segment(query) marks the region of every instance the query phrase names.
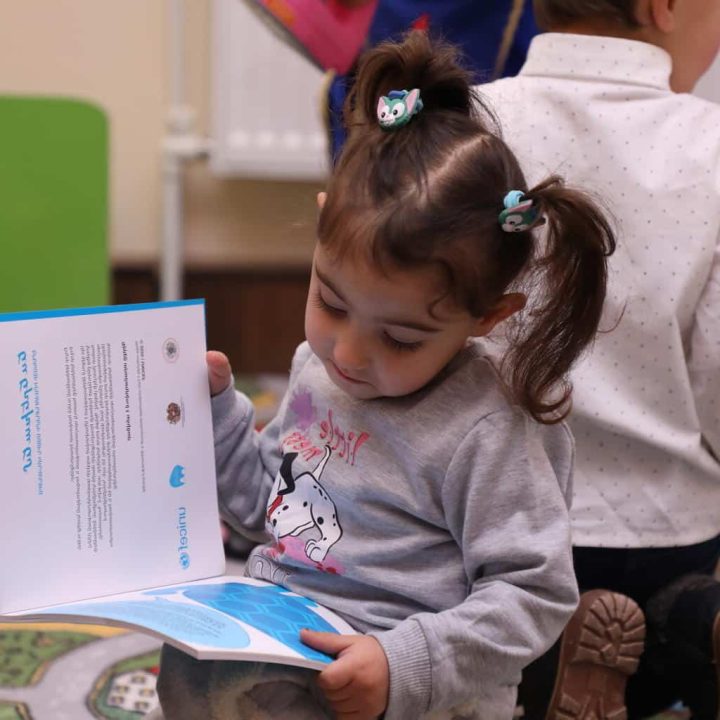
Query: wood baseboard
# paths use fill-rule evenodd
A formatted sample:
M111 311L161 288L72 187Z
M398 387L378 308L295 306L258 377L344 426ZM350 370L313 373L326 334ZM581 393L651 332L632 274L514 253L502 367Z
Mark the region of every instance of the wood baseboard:
M304 311L309 281L309 268L276 271L244 271L188 270L184 280L184 296L188 298L204 298L206 302L206 315L208 348L220 350L227 354L236 373L283 373L288 371L294 350L304 337ZM158 273L152 268L120 268L113 269L113 303L151 302L158 299Z

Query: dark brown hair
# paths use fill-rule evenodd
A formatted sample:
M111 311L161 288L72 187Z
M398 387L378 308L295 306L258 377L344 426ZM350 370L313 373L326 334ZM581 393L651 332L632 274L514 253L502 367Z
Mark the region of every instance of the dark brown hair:
M533 6L536 20L539 27L545 30L554 29L560 29L578 22L598 20L619 24L626 29L637 29L640 25L636 16L636 0L533 0Z
M401 44L385 43L368 52L362 60L346 112L350 135L332 175L325 204L319 218L318 235L321 245L336 256L360 253L382 270L435 265L443 271L448 294L474 317L482 317L510 289L528 290L529 307L514 331L501 368L513 398L541 422L556 422L567 414L571 390L565 376L576 358L594 338L604 301L606 282L606 256L614 250L614 235L604 216L584 193L566 188L560 178L554 176L529 189L518 162L498 133L494 119L473 94L468 75L460 66L455 48L431 42L424 33L413 32ZM419 88L424 108L405 126L393 131L382 130L375 117L378 98L393 89ZM547 220L541 242L533 230L511 233L503 231L498 220L505 196L510 190L520 190L534 202Z

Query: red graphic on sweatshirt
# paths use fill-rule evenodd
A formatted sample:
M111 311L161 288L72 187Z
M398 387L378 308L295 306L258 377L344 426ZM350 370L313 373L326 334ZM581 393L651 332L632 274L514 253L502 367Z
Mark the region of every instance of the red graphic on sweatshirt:
M292 559L305 565L312 564L318 571L327 573L340 575L344 574L344 567L330 553L325 557L323 561L309 561L305 551L305 543L300 537L288 537L265 550L265 554L273 560L278 561L282 559Z
M362 447L371 437L367 432L349 429L343 429L335 420L332 409L328 409L326 419L319 422L319 438L325 446L329 447L337 458L343 459L345 463L354 466L359 452ZM306 461L310 461L317 457L323 456L324 452L323 446L316 445L310 435L311 428L307 431L295 430L283 439L282 447L297 453Z

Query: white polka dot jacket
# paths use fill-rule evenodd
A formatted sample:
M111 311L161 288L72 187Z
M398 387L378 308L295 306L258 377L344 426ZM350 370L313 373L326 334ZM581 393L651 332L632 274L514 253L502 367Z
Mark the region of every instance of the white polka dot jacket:
M676 94L670 88L671 58L663 49L641 42L605 37L550 33L533 38L527 60L519 75L477 88L498 114L505 139L518 156L531 186L553 172L564 176L569 185L590 191L608 210L617 229L618 249L610 259L609 294L600 332L593 347L573 372L574 404L569 420L578 448L572 516L574 542L581 546L640 547L691 545L720 534L720 250L720 106L689 94Z

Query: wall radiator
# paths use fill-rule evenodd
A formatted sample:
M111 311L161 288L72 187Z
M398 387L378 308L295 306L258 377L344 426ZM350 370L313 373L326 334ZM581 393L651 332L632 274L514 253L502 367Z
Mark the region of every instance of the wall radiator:
M211 168L218 174L278 179L317 180L325 177L327 170L327 141L321 117L323 73L279 36L244 0L213 0L212 27Z

